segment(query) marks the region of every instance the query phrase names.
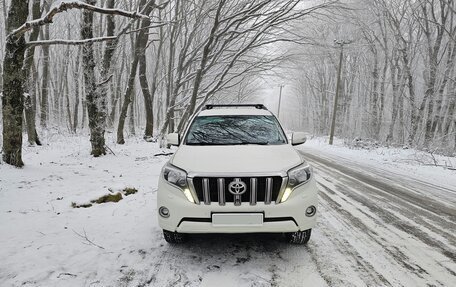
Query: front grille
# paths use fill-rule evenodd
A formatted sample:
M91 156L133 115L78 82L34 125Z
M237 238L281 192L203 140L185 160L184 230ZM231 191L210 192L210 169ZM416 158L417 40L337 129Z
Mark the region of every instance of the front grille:
M232 202L236 205L240 205L243 203L250 203L250 205L254 205L258 202L263 202L266 204L277 201L282 185L283 178L279 176L272 177L193 177L193 186L200 202L207 204L211 204L213 202L217 202L221 205L225 205L226 202ZM230 183L239 183L240 187L245 185L246 191L239 195L234 194L229 190Z

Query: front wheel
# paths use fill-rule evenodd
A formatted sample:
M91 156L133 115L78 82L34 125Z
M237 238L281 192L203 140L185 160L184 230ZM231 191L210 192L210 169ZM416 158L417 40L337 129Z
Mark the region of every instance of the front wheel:
M285 235L287 242L291 243L292 244L303 244L301 245L307 244L311 236L311 229L310 229L303 231L299 231L290 233L286 233Z
M183 243L186 241L187 237L185 234L163 230L163 235L166 242L173 244L178 244Z

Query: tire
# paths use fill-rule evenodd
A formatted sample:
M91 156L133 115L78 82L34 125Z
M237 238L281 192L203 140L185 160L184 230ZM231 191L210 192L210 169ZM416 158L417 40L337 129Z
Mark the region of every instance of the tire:
M171 244L180 244L186 242L187 238L188 237L184 234L175 232L171 232L166 230L163 230L163 234L165 241Z
M311 236L311 229L310 229L303 231L299 231L290 233L286 233L285 236L288 243L295 244L306 245L309 240Z

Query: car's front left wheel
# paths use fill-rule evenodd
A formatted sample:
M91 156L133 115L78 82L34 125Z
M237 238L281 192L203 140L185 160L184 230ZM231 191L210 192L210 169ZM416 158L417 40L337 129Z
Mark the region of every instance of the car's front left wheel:
M290 233L286 233L285 235L287 242L288 242L292 244L307 244L311 236L311 229L309 229L307 230L294 232Z
M185 242L187 238L186 234L185 234L163 230L163 235L165 240L169 243L174 244L178 244L183 243Z

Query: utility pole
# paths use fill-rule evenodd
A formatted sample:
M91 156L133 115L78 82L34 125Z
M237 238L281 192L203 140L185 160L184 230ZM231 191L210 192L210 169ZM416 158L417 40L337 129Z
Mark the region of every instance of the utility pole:
M282 93L282 89L284 86L285 85L280 85L279 99L278 108L277 118L280 120L280 111L281 103Z
M332 145L334 136L336 121L337 110L338 104L338 100L340 92L341 78L341 74L343 62L343 51L344 45L349 44L352 42L350 41L335 41L335 44L339 46L340 48L340 54L339 65L337 75L336 91L335 95L334 102L332 117L330 129L329 142L330 145Z

